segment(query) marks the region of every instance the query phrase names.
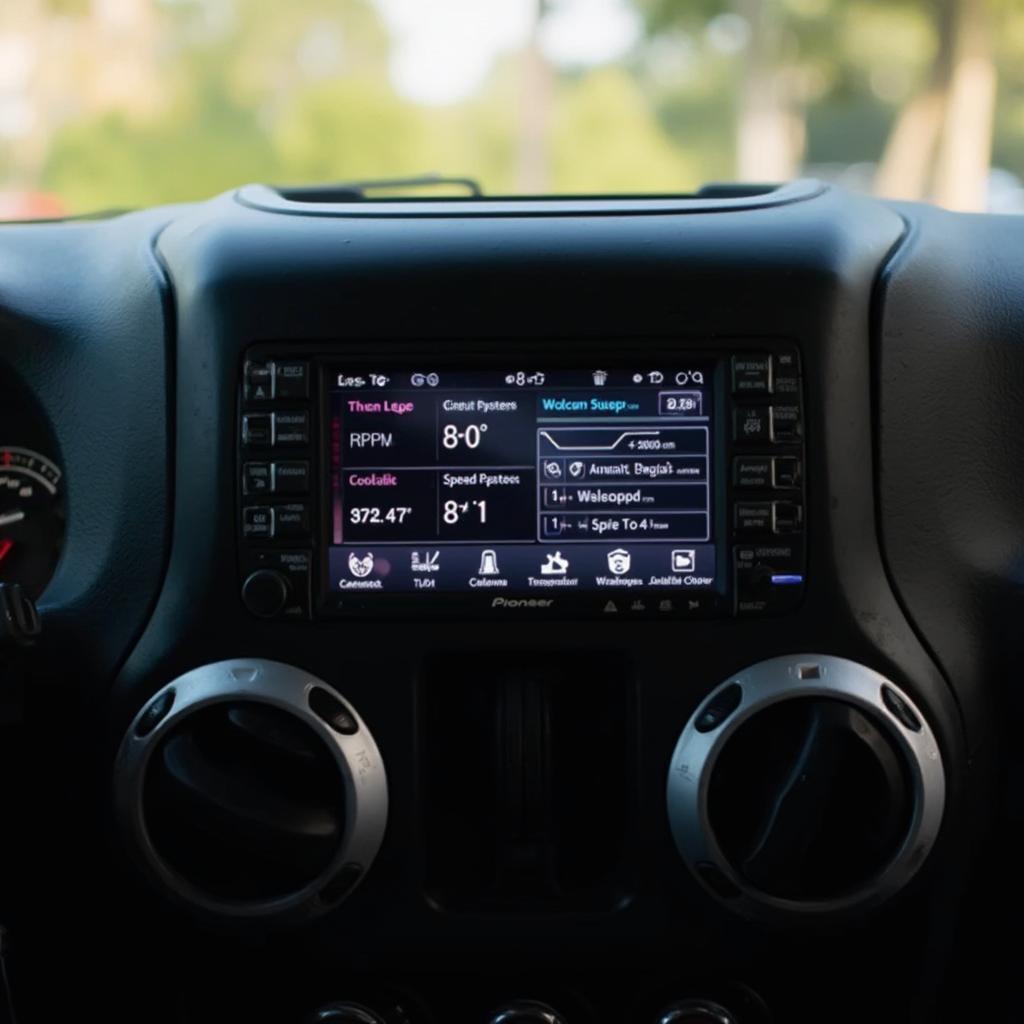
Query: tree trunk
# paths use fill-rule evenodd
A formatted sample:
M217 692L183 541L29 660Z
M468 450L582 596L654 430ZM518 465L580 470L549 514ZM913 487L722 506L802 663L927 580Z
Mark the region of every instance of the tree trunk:
M787 181L798 173L804 146L803 120L794 112L790 81L780 69L780 28L770 10L773 0L740 0L736 9L749 24L750 34L740 87L736 145L736 171L738 180L766 182Z
M887 197L913 200L930 199L957 209L983 209L990 161L996 80L988 23L987 0L942 0L938 22L938 47L927 87L910 101L897 118L885 148L875 180L875 193Z
M520 123L517 169L517 186L520 193L544 193L550 189L549 144L548 140L550 111L553 91L552 71L540 48L539 31L547 6L546 0L536 0L536 12L533 30L523 54Z
M946 100L945 90L939 87L932 87L912 98L899 114L892 129L876 174L874 185L874 194L888 198L907 200L921 200L928 195L937 143L941 131Z
M985 210L986 204L996 98L996 72L993 60L987 0L959 0L955 50L941 138L937 156L933 197L941 205L960 210Z

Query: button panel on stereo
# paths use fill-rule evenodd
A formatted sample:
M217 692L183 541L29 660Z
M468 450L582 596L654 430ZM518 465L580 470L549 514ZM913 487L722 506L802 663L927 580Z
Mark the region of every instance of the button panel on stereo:
M248 359L243 367L239 427L239 470L238 487L242 601L252 614L266 618L309 618L311 611L312 570L316 512L312 497L312 470L315 455L310 361L273 356Z
M734 606L738 615L783 613L794 609L802 598L806 581L806 501L803 397L799 357L795 350L735 354L731 359L732 421L732 469L730 485Z

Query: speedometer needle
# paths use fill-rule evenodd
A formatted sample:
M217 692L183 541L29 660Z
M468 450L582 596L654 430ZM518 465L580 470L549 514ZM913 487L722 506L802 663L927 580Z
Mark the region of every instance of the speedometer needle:
M0 561L1 563L4 559L14 547L14 542L9 539L0 540Z
M25 512L22 510L16 510L16 511L2 515L0 515L0 527L8 526L21 521L25 518Z

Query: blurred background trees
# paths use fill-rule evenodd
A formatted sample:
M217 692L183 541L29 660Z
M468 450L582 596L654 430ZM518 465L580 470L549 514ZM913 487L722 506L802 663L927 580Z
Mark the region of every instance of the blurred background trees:
M39 212L132 206L200 198L251 180L297 183L438 172L476 177L487 191L683 191L715 179L778 181L810 172L888 196L931 199L959 209L1024 209L1024 6L1018 0L4 0L0 8L0 216L11 196L32 196Z

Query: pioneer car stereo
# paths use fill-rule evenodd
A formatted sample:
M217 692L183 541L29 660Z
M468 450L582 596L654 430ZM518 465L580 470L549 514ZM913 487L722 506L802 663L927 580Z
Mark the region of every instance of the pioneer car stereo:
M239 523L243 601L256 615L302 618L353 614L538 612L620 617L782 612L796 605L806 584L804 419L798 354L792 346L756 345L712 351L625 344L592 346L572 357L538 349L479 352L435 346L379 352L348 346L313 346L295 353L271 345L250 348L242 370L239 431Z

